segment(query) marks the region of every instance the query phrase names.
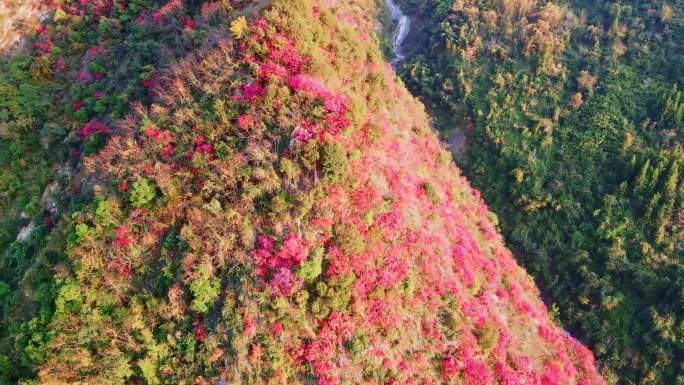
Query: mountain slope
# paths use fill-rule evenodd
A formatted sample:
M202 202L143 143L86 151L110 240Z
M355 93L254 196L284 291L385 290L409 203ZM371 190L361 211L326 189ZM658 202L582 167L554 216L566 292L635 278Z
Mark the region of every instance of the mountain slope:
M501 220L501 231L520 262L535 279L549 304L553 304L564 327L590 346L607 376L626 384L667 384L684 382L683 248L684 234L684 200L681 171L684 164L681 84L684 80L684 3L680 1L541 1L467 0L463 1L407 0L405 4L424 20L415 53L401 71L407 85L435 112L437 126L448 136L454 131L465 131L468 147L461 154L463 171Z
M54 307L48 305L21 329L16 350L3 354L36 366L37 384L203 383L223 371L230 382L341 384L345 383L600 384L591 352L553 324L529 276L518 267L498 234L486 205L459 172L429 126L421 105L400 85L381 56L374 33L377 8L372 1L293 1L225 5L170 2L157 9L152 2L117 3L89 17L90 5L71 4L80 19L101 25L119 17L120 32L129 41L166 27L186 46L165 59L136 80L148 91L130 87L130 73L115 70L112 58L130 55L107 43L82 50L85 69L69 73L90 85L106 82L114 86L100 92L126 92L132 111L117 101L94 109L90 100L74 107L76 92L62 92L65 107L88 114L72 124L71 176L58 187L81 195L81 203L69 198L39 231L67 238L63 258L41 258L54 274ZM48 28L58 40L63 23Z

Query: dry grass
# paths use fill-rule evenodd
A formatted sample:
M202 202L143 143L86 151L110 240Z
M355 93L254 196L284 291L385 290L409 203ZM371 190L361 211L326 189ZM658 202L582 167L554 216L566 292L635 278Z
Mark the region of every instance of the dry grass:
M38 0L0 0L0 54L4 54L12 48L17 46L20 41L22 36L35 27L42 12L42 3Z

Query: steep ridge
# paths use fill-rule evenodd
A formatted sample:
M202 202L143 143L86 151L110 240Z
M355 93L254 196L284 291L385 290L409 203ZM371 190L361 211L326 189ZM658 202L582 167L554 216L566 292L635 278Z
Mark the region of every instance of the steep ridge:
M684 382L684 254L683 133L684 101L680 88L684 81L684 1L597 1L419 0L403 0L404 11L415 16L417 28L408 41L411 52L398 70L411 91L427 105L444 137L468 139L465 150L456 150L462 170L501 220L500 227L510 249L535 280L563 326L593 349L606 380L624 384L657 385Z
M495 218L459 171L429 125L423 108L396 79L391 67L383 61L373 34L377 3L365 1L276 0L266 3L239 2L227 8L219 2L187 5L175 0L156 8L155 3L139 2L135 20L123 18L123 32L131 22L154 31L155 25L175 26L181 40L190 29L212 37L204 47L191 47L171 63L138 80L149 90L121 120L97 113L75 128L87 155L70 153L76 174L68 183L91 191L90 202L65 206L65 213L41 227L41 231L64 232L66 258L53 264L55 306L27 323L15 354L37 369L38 378L27 383L56 384L198 384L215 381L221 372L232 383L405 384L602 384L590 351L554 325L530 277L518 267L495 228ZM91 5L73 2L68 11L99 24L127 12L119 1L93 15ZM70 75L88 77L93 84L122 73L109 73L107 60ZM43 42L54 32L56 46L63 23L56 23L40 34ZM107 42L83 58L107 57Z

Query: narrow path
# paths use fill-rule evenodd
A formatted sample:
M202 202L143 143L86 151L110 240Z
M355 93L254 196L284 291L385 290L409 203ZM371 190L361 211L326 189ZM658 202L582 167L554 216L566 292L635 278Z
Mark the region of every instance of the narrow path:
M395 0L385 0L386 5L390 9L392 20L397 23L397 27L393 34L392 43L392 49L394 57L391 62L392 66L395 67L406 57L403 53L402 46L410 31L410 27L411 21L409 17L403 13L401 9L397 4Z

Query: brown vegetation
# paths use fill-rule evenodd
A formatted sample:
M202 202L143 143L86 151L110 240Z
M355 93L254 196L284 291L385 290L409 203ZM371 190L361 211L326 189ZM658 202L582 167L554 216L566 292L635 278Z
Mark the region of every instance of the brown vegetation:
M39 18L42 12L42 7L39 1L35 0L9 0L0 2L0 54L4 53L11 48L16 46L23 36L36 26Z

